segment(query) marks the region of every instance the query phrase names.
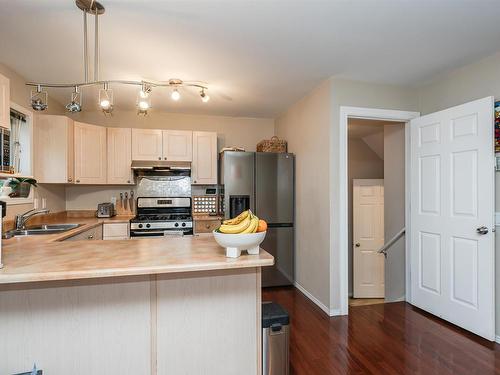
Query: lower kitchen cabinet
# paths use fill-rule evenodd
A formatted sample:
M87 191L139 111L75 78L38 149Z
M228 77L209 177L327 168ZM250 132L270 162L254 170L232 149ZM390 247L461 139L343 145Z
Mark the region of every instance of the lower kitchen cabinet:
M124 240L129 239L130 235L129 234L129 223L103 223L103 240Z
M91 240L102 240L103 238L103 225L99 225L95 227L70 237L64 240L65 241L72 241Z
M195 216L194 221L194 232L195 234L206 233L210 233L221 225L221 220L220 218L212 219L197 219Z

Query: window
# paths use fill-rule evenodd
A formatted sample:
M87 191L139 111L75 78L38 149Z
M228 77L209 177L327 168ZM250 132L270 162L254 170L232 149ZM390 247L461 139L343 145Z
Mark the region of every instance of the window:
M21 204L32 203L34 194L31 175L32 175L32 123L33 115L30 111L14 103L11 103L10 114L10 129L0 129L0 141L2 145L0 156L1 165L0 182L0 199L5 201L9 204Z

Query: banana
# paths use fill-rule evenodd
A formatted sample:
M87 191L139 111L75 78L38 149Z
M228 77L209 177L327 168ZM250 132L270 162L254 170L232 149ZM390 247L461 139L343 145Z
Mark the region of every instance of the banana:
M255 233L258 227L259 219L257 216L252 215L251 222L249 226L245 230L241 232L242 234Z
M245 219L238 224L236 225L231 225L223 224L219 227L219 231L223 233L230 234L237 234L242 232L247 229L252 222L252 221L249 214Z
M240 223L249 216L250 212L250 210L246 210L241 213L236 217L231 219L225 220L223 221L223 225L236 225Z

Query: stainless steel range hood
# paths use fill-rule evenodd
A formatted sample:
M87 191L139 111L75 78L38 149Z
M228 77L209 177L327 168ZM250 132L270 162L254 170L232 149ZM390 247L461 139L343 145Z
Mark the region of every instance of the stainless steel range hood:
M175 161L171 161L159 160L153 161L133 160L131 166L132 169L137 171L144 170L191 170L191 162Z

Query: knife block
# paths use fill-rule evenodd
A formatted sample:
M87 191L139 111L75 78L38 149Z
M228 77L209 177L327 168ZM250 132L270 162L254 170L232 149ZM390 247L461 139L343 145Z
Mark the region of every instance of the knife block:
M135 199L129 199L123 199L123 201L119 199L117 201L115 207L116 215L121 216L131 216L135 215Z

